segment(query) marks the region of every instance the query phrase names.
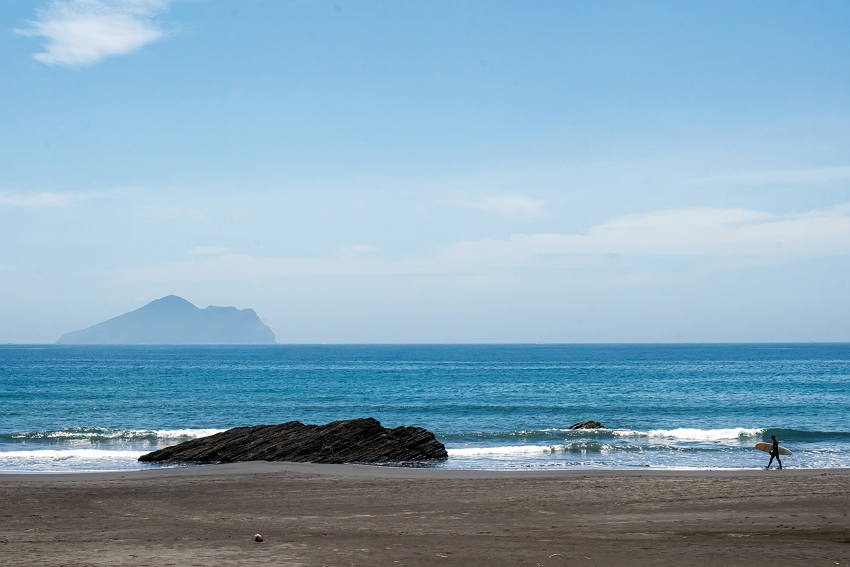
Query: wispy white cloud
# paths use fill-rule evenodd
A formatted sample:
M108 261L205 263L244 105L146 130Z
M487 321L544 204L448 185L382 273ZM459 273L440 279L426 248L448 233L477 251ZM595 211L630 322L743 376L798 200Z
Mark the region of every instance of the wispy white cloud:
M475 200L461 200L457 202L460 207L482 210L501 217L510 218L539 218L545 216L544 201L532 199L524 194L502 194L488 196Z
M616 218L591 228L584 234L516 234L507 239L457 242L444 248L443 254L455 258L464 258L469 262L507 261L546 255L583 254L615 254L637 256L817 256L850 254L850 203L828 210L789 215L778 215L767 212L733 208L703 208L673 209Z
M32 55L36 60L49 65L57 65L73 67L94 64L105 57L126 54L161 38L165 34L152 19L167 9L171 0L52 0L46 8L37 10L37 20L29 22L29 28L16 30L21 35L46 38L45 51Z
M705 208L673 209L616 218L593 227L583 234L540 233L536 234L514 234L508 238L456 242L442 247L432 257L388 260L369 255L346 254L326 257L257 257L245 255L225 254L212 258L172 263L140 270L129 275L130 279L161 281L229 281L262 278L320 276L371 276L413 274L458 274L523 267L539 257L615 254L627 256L647 256L806 257L850 254L850 203L829 209L786 215L736 208Z
M80 195L71 193L40 192L35 194L26 194L7 192L0 192L0 205L35 208L36 207L67 207L74 201L80 198Z

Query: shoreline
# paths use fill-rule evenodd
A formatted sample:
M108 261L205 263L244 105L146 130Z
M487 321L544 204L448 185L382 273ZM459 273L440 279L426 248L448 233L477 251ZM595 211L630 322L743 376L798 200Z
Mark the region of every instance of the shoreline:
M850 467L823 468L745 469L666 469L658 468L610 469L560 469L554 470L532 469L523 470L483 469L453 469L422 467L399 467L375 465L250 461L237 463L177 466L129 470L62 472L0 472L0 483L23 481L35 482L42 481L105 480L247 475L280 473L372 479L469 480L530 479L569 479L595 477L605 478L622 477L759 478L769 475L781 475L788 477L850 476Z

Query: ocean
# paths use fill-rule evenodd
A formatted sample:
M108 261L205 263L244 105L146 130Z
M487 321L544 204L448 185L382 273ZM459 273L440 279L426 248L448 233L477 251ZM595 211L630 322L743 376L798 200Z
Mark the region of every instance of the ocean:
M651 468L696 469L748 469L766 465L769 455L754 449L755 443L776 436L794 455L782 458L786 468L850 467L850 344L681 345L432 345L234 346L0 346L0 472L54 472L146 469L137 456L154 449L236 426L279 423L296 419L311 424L372 415L385 426L416 425L432 430L448 449L449 459L438 467L465 469L626 469ZM604 430L569 431L570 424L591 419L602 422Z

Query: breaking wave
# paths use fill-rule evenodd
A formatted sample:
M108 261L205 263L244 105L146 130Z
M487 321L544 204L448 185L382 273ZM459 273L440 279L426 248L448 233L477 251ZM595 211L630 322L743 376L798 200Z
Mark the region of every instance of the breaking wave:
M184 429L162 430L134 430L103 428L76 427L70 429L23 432L0 434L0 443L13 444L29 443L52 444L98 444L121 443L140 444L145 445L166 443L171 444L214 434L224 430L218 429Z
M7 473L23 472L27 473L42 472L76 472L122 470L133 470L147 467L137 461L143 452L139 451L88 449L39 449L37 450L24 450L0 451L0 472Z
M761 437L766 430L762 428L740 428L707 429L685 428L667 429L659 429L644 431L614 430L613 434L620 437L633 438L661 439L683 441L710 442L737 441L748 441Z

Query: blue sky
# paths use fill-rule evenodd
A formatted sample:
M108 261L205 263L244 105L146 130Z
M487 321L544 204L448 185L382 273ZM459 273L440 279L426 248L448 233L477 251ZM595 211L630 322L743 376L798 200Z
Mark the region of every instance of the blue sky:
M834 2L433 2L78 0L0 2L0 342L45 342L173 293L200 305L252 306L284 342L545 342L850 341L850 5Z

